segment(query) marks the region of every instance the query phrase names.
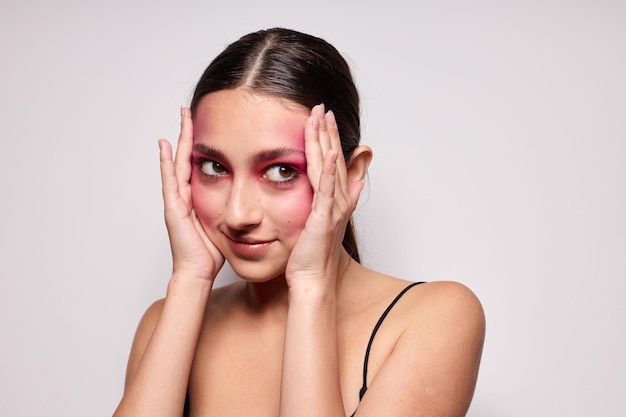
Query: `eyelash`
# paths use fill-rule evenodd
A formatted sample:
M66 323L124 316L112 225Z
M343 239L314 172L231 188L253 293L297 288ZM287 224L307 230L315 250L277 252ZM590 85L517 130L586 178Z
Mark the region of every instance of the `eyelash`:
M302 173L294 167L287 164L279 164L274 164L264 170L263 177L264 178L271 183L277 186L284 186L296 180ZM229 173L222 163L207 159L202 159L200 160L195 160L194 164L198 166L200 172L203 177L214 180ZM282 180L271 180L267 175L270 170L278 169L278 175L281 175L280 170L286 168L290 174L289 178ZM210 164L213 172L217 166L218 170L222 170L222 172L213 174L206 172L203 168L206 164Z
M266 169L263 176L265 178L269 181L273 183L281 184L285 184L289 183L293 181L298 177L300 173L294 168L288 165L284 164L275 164ZM277 169L277 174L282 177L282 169L286 169L289 173L289 177L278 181L268 178L268 173L272 170Z
M213 174L212 173L208 173L203 169L206 163L207 164L212 164L213 171L215 166L219 166L222 171L226 171L225 167L221 164L215 161L209 160L200 160L196 161L196 165L198 165L200 171L203 175L204 176L213 178L225 175L227 173L225 172Z

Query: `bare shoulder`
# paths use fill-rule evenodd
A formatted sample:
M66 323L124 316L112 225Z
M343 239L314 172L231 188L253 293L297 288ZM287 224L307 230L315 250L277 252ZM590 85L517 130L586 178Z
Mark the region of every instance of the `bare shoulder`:
M143 315L139 323L133 340L128 362L126 374L126 387L134 375L146 349L159 320L162 314L165 302L165 297L152 303L147 309ZM226 320L219 320L228 314L224 313L227 306L232 303L233 293L231 286L224 287L216 288L211 292L210 301L207 306L206 311L206 315L210 314L213 321L219 323Z
M135 338L135 342L138 337L142 338L147 335L149 339L160 317L162 312L165 299L163 298L158 300L157 300L151 304L143 315L138 326L137 332Z
M404 416L464 416L472 398L478 374L485 332L485 317L479 298L465 285L455 282L430 282L415 286L405 293L394 308L389 317L397 331L392 350L378 370L367 393L359 407L361 416L383 415L391 410L393 415Z
M165 300L165 298L162 298L155 301L148 307L141 320L140 325L150 325L154 326L158 320L161 314Z
M402 317L418 325L426 322L431 323L443 320L462 320L468 322L472 321L479 327L484 325L484 316L482 306L476 294L466 286L458 282L450 281L435 281L421 283L404 292L401 299L393 309L403 311L396 317ZM358 271L360 277L368 277L364 280L359 280L359 289L363 291L363 296L370 298L377 293L385 298L389 299L399 294L414 282L383 274L379 272L363 268Z
M126 372L126 386L128 386L130 381L134 375L148 343L159 319L163 308L164 299L160 299L150 305L142 317L138 326L132 345Z
M465 346L474 352L479 359L482 348L485 332L485 316L481 303L475 293L466 286L460 283L451 281L440 281L421 284L410 291L404 296L408 299L400 306L407 321L406 330L402 338L409 344L418 343L433 346L440 344L447 349L452 349L457 346Z
M461 320L467 323L473 322L477 325L484 325L484 314L482 306L478 298L474 292L466 286L460 283L451 281L436 281L422 284L413 296L413 307L417 313L425 314L428 321L437 320Z

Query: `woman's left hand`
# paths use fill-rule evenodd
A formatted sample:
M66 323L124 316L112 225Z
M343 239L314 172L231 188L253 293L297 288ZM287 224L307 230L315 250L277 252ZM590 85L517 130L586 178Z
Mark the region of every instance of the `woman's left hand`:
M336 121L332 110L326 113L323 104L314 107L305 125L305 151L307 162L307 175L314 192L312 207L304 228L290 256L286 269L286 279L289 287L304 286L326 287L331 285L334 291L346 226L357 204L363 185L362 178L349 183L346 162L343 155Z

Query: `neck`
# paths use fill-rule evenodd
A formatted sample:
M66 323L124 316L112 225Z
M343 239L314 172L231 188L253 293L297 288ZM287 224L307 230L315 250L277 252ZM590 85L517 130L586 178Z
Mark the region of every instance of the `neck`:
M288 287L284 275L282 275L271 280L264 282L255 282L241 281L242 294L247 305L253 310L272 310L277 308L287 310L288 306ZM339 298L355 275L354 269L360 266L357 262L353 260L342 247L340 257L336 285L337 297Z
M288 288L284 276L280 276L268 281L259 283L255 283L244 281L240 282L243 286L243 295L247 305L254 310L262 310L270 308L283 308L286 310L288 306Z

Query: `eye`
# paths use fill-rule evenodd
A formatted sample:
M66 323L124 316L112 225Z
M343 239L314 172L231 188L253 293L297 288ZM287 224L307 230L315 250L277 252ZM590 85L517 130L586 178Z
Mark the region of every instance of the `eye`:
M228 172L223 165L217 162L209 160L201 162L200 167L201 171L205 174L211 176L219 176L224 175Z
M266 170L264 177L271 181L276 182L286 182L294 179L297 175L297 171L293 168L286 165L275 165Z

